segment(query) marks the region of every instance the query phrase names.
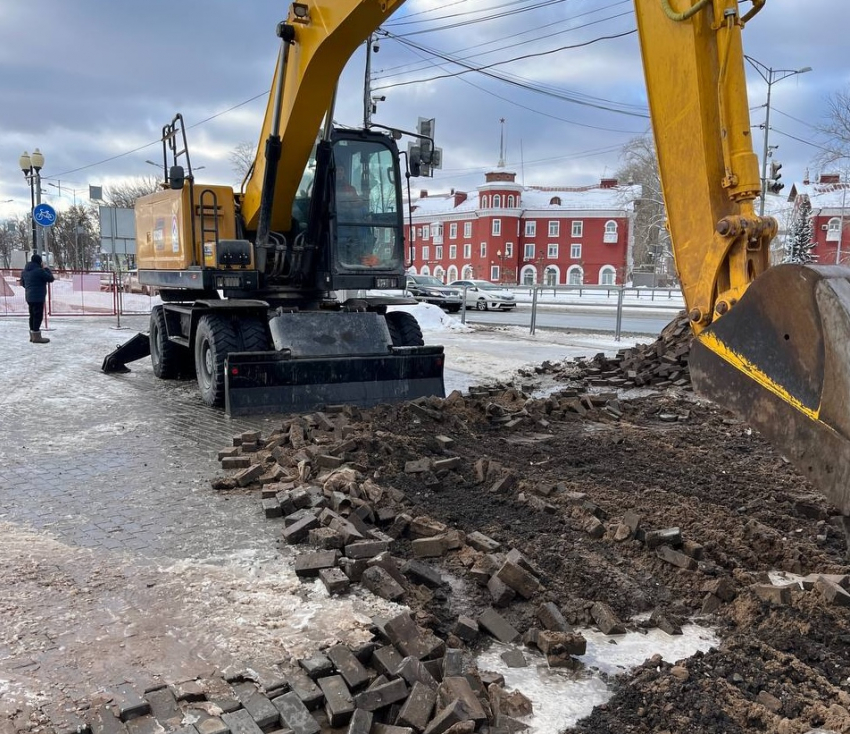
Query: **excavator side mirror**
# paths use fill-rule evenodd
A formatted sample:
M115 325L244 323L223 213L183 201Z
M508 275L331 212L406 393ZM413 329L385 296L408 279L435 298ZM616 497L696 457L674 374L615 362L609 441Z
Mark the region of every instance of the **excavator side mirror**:
M170 188L174 190L179 190L183 188L185 183L185 173L183 167L178 165L170 166L169 173L169 180Z
M414 177L419 177L421 174L421 168L419 160L411 160L409 168L410 168L410 175Z

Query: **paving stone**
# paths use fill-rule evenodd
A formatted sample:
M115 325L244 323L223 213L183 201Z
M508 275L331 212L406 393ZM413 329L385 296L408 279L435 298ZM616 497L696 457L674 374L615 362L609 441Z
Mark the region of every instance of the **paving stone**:
M329 527L319 527L308 531L308 543L313 546L323 550L332 550L337 549L341 550L344 546L342 536L336 531Z
M221 714L221 719L229 728L231 734L262 734L262 731L249 712L244 708L234 712Z
M452 628L452 633L467 643L473 643L477 639L479 632L478 624L474 619L465 615L460 615Z
M237 697L259 727L264 728L279 721L279 713L269 699L259 691L256 685L250 682L232 684Z
M376 722L373 726L371 734L415 734L413 728L386 724Z
M377 566L382 568L402 587L407 590L409 583L399 566L397 560L391 555L389 551L386 551L373 558L367 559L367 567Z
M704 546L692 540L684 540L682 544L682 552L694 559L694 560L699 561L704 558Z
M647 531L644 536L644 541L648 548L652 549L665 544L670 546L677 547L682 544L681 530L677 527L667 528L667 529Z
M320 570L335 567L340 556L339 550L328 550L303 553L299 554L295 559L294 566L294 570L297 576L301 578L313 578L318 576Z
M405 473L412 474L424 473L431 470L431 461L428 457L407 461L404 468Z
M324 676L331 675L334 671L334 665L330 658L322 654L316 654L308 658L299 659L298 664L313 681Z
M172 691L168 688L163 688L158 690L147 693L145 697L150 705L151 715L162 724L168 727L176 727L181 723L183 716L182 712Z
M417 538L411 542L411 550L414 556L418 558L437 557L443 556L450 550L451 542L447 533L433 536Z
M508 667L513 668L528 667L528 662L521 650L513 648L502 653L500 657Z
M339 559L339 567L352 583L357 583L361 581L364 571L369 567L366 559L352 559L343 557Z
M451 470L456 469L462 466L462 459L459 455L442 459L433 460L432 470L436 472L443 470Z
M470 718L479 723L487 720L487 715L481 702L473 690L468 679L462 676L445 678L440 684L437 694L438 703L443 706L449 706L452 701L459 700L468 716L464 718Z
M545 630L538 633L536 643L537 647L545 654L553 653L555 654L582 655L586 654L586 639L580 634Z
M409 686L413 686L414 683L418 682L423 684L434 690L438 687L437 681L434 677L420 660L412 656L408 656L404 658L395 671L395 675L404 679Z
M321 727L294 690L293 691L273 699L273 703L280 713L283 723L291 729L294 734L319 734Z
M551 602L546 602L538 607L537 614L537 618L545 629L555 631L560 631L567 632L572 631L572 627L568 624L566 620L555 603Z
M433 658L422 661L422 664L431 676L439 683L443 677L443 665L445 657Z
M800 583L803 589L808 590L812 590L819 578L823 578L839 586L845 590L850 590L850 575L844 574L822 574L812 573L801 579Z
M422 660L434 657L440 657L445 649L445 643L430 632L421 632L408 613L402 613L386 622L384 630L389 639L404 656L412 656Z
M721 599L712 593L707 593L703 601L701 612L703 615L712 614L718 610L722 605L723 603Z
M350 558L372 558L388 550L388 545L385 541L369 540L363 540L345 545L345 555Z
M319 577L329 594L333 595L344 594L350 589L351 581L340 568L323 568L319 570Z
M371 687L365 691L357 694L354 698L356 707L369 711L374 711L406 698L408 694L408 690L405 681L399 678L377 687Z
M304 542L307 539L309 531L319 526L319 522L315 514L309 513L296 522L286 527L283 532L283 537L286 543L291 544L296 544Z
M373 713L362 709L355 709L348 727L345 734L370 734L373 730L373 721L374 717Z
M668 545L662 545L655 548L657 557L673 565L686 570L696 570L697 566L697 561L693 558L681 552L675 550Z
M455 700L448 705L441 709L424 730L424 734L445 734L454 724L468 720L471 718L467 713L463 705L459 700Z
M498 640L507 643L513 642L520 637L520 633L497 612L493 608L488 608L478 617L478 625Z
M466 540L469 545L476 550L487 553L497 552L501 547L500 543L478 531L473 532L468 534Z
M127 721L125 725L127 729L128 734L162 734L163 730L163 726L159 724L155 718L149 714L135 717Z
M150 713L150 705L131 685L121 685L116 688L113 703L117 708L119 717L121 721L126 722L132 718Z
M602 633L607 635L624 634L627 629L608 605L602 602L595 602L591 608L590 612L592 617Z
M331 647L327 651L327 655L335 667L336 671L340 674L349 688L355 690L365 686L373 677L347 646L339 644Z
M540 585L537 579L527 570L508 558L497 572L496 577L519 594L525 599L529 599L540 590Z
M448 529L446 524L425 516L418 516L409 520L409 534L414 538L419 538L430 537L445 534Z
M354 701L342 675L332 675L319 679L318 683L325 697L325 711L331 726L338 727L348 722L354 710Z
M230 734L230 730L227 724L218 716L214 716L210 714L205 710L194 708L190 708L187 713L191 715L195 727L200 734ZM222 712L222 716L225 713L233 713L231 712Z
M655 625L655 627L670 635L682 635L682 629L679 623L673 618L660 609L654 609L650 617L650 623Z
M293 691L309 710L317 709L323 703L324 695L314 681L309 678L306 674L297 671L288 676L288 680ZM280 707L275 704L279 709Z
M275 498L262 499L262 505L264 516L268 519L282 517L283 515L282 509L279 501Z
M220 458L222 469L227 470L243 469L251 467L252 460L250 456L233 455Z
M125 724L114 714L110 708L106 706L102 706L96 711L92 720L91 726L93 734L127 734L127 730Z
M399 599L404 596L405 590L387 571L379 566L368 567L362 572L360 580L363 586L382 598L392 601Z
M587 521L584 527L585 532L592 538L599 539L603 537L605 533L605 526L599 519L592 515Z
M402 726L408 726L418 731L424 730L429 721L436 702L436 688L433 689L417 680L412 688L396 719L396 723Z
M438 435L434 437L439 446L443 449L447 449L452 447L455 442L451 437L443 435Z
M495 574L488 579L487 586L490 593L493 605L497 607L506 607L516 598L516 591L510 587Z
M171 734L199 734L198 730L193 724L189 724L173 730Z
M733 600L737 593L733 581L727 577L723 577L710 581L703 585L702 591L708 592L725 602L729 602Z
M379 674L388 676L395 675L395 672L402 663L403 658L394 647L388 645L376 649L373 654L371 660L371 664Z
M840 607L850 607L850 594L836 583L822 576L815 581L814 590L821 595L827 605Z
M264 468L262 464L254 464L246 468L239 470L233 477L240 487L245 487L259 479L263 472Z
M424 562L415 559L411 559L405 563L402 569L403 573L418 583L421 583L431 588L438 588L444 584L444 580L438 571L430 565Z

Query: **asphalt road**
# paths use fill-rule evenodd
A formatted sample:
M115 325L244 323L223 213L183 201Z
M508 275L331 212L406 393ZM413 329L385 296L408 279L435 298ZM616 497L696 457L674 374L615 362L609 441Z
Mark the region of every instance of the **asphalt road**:
M555 307L547 306L538 309L536 323L537 328L589 331L600 333L613 333L616 328L616 308L601 306L561 306ZM656 335L679 313L677 308L648 310L644 308L633 308L625 307L623 311L621 333ZM530 305L521 305L516 309L509 311L467 311L466 316L467 323L479 323L491 325L530 326L532 312Z

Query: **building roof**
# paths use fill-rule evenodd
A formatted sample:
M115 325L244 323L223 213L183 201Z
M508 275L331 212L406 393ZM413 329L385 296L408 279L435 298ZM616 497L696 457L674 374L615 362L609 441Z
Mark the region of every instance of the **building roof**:
M850 191L847 184L835 183L798 183L794 182L791 191L791 196L807 195L813 209L840 209L850 205Z

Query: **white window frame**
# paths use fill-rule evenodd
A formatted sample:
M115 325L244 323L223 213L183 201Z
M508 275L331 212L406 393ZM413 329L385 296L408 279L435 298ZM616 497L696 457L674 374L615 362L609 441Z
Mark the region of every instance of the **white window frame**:
M515 204L515 199L513 195L509 195L507 198L507 207L510 208L514 208Z
M582 267L578 265L573 265L568 269L567 278L567 285L582 285L584 282L584 272ZM575 278L573 274L578 273L578 282L574 282Z
M573 220L571 227L571 237L583 237L583 220Z
M487 256L486 254L487 252L487 243L485 242L481 242L480 245L480 252L479 256L483 258Z
M430 246L428 245L423 245L422 248L422 257L423 261L428 261L430 257Z
M456 239L458 230L457 223L453 222L454 223L450 223L449 230L449 239Z
M427 240L431 239L430 238L430 232L429 227L430 226L426 225L422 227L422 239Z
M549 243L547 246L547 259L557 259L558 257L559 245L556 243Z
M581 259L582 247L581 243L571 243L570 248L570 259L575 260Z
M536 220L530 220L525 222L525 236L530 237L536 237Z
M493 208L501 208L501 197L499 194L495 194L494 196L493 194Z
M840 239L841 221L841 217L833 217L828 220L826 238L827 242L837 241Z
M550 220L548 223L548 237L559 237L560 229L560 222L556 220Z
M435 259L438 260L442 260L443 258L443 246L441 245L436 245L435 248Z
M523 258L526 260L533 260L535 256L535 243L524 243L524 253Z
M432 240L436 244L440 244L443 240L443 227L442 223L435 223L431 225Z
M492 236L501 236L501 219L495 218L492 220L491 231Z
M505 245L505 257L512 257L513 255L513 251L514 243L512 242L506 242Z
M453 261L457 259L457 245L455 244L450 244L449 247L449 259Z
M500 279L499 265L490 265L490 278L491 282L499 283Z
M472 246L471 243L465 243L463 246L463 259L467 260L471 259Z

